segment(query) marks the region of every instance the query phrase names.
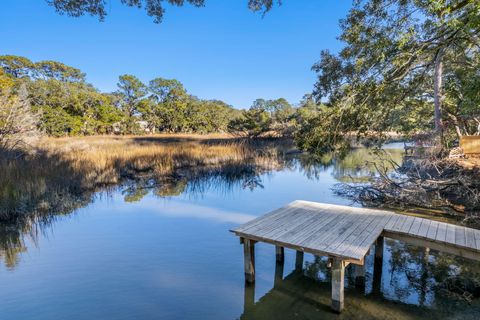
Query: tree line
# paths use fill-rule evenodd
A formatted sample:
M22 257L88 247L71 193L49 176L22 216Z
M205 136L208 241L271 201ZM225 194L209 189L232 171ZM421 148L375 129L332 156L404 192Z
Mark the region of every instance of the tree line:
M345 18L340 21L341 32L339 39L345 44L339 52L322 51L320 60L311 67L318 76L313 92L313 97L321 111L303 126L297 128L297 140L302 147L308 150L318 152L344 149L349 142L345 137L356 136L359 140L374 133L381 136L390 131L414 135L421 133L434 144L451 148L462 135L480 135L480 53L480 2L475 0L435 0L429 1L407 0L354 0L353 5ZM97 16L102 22L106 15L105 1L86 1L53 0L49 2L59 13L76 17L86 14ZM181 6L188 2L197 7L205 5L205 0L136 0L121 2L130 6L143 7L156 23L160 23L164 12L163 3ZM241 126L251 128L255 122L261 127L267 126L267 110L253 110ZM249 10L267 12L283 1L267 0L247 0ZM252 132L260 130L257 126Z
M294 107L284 98L271 100L257 99L248 110L238 110L220 100L203 100L189 94L180 81L174 79L156 78L145 84L133 75L126 74L119 77L116 91L111 93L101 92L85 81L85 74L78 69L56 61L46 61L34 62L24 57L9 55L0 56L0 83L3 83L2 96L10 94L19 96L20 88L25 88L23 100L29 101L28 111L38 116L37 127L40 131L55 137L82 135L107 134L139 134L160 132L169 133L198 133L229 132L250 137L258 137L263 135L292 136L304 120L317 112L319 108L309 96L301 102L300 107Z

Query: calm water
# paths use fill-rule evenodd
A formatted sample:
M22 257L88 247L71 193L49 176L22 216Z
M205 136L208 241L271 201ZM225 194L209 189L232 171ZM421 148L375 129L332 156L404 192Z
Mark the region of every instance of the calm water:
M367 278L365 291L353 287L352 270L347 270L345 313L339 316L329 311L330 293L329 273L325 259L306 255L303 271L294 272L295 252L287 250L283 278L275 281L275 262L274 247L260 243L256 248L257 284L253 287L244 287L242 248L237 237L230 233L230 229L257 216L297 199L349 205L348 201L334 195L331 187L349 175L357 177L373 173L356 167L367 155L357 151L342 162L320 165L293 160L287 168L255 177L227 183L218 177L194 182L179 182L168 191L151 189L133 190L125 186L113 191L98 193L93 202L69 215L60 217L49 226L40 229L37 235L25 238L25 242L14 257L0 264L0 319L314 319L333 318L390 319L441 318L480 319L480 306L477 292L480 269L480 264L432 251L427 255L424 249L409 246L397 241L386 240L382 275L373 274L373 257L367 257ZM473 295L466 295L460 288L472 286Z

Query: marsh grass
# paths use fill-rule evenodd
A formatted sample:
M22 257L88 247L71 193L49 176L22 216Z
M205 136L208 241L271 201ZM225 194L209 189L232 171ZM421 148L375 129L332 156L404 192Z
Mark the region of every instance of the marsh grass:
M188 178L201 174L220 171L232 175L247 170L271 170L278 166L278 148L268 141L252 141L237 139L224 135L199 136L195 135L160 135L144 137L130 136L119 137L115 136L47 139L40 142L35 151L18 159L10 159L2 156L0 176L0 220L15 219L22 215L32 212L38 213L56 211L62 211L67 199L97 190L103 187L115 185L129 179L153 179L159 182L173 176L182 176Z
M84 206L92 201L96 192L112 189L121 184L126 201L139 201L153 186L155 195L163 197L178 195L184 191L187 185L196 186L195 181L204 181L212 177L232 185L236 183L253 183L259 174L272 170L280 169L284 165L282 156L293 147L289 140L269 139L254 140L235 138L225 135L156 135L154 136L107 136L46 139L40 141L32 151L19 158L10 157L0 151L0 255L4 260L7 267L15 267L20 253L26 250L24 240L27 236L34 242L39 232L45 230L61 216L70 214L76 209Z

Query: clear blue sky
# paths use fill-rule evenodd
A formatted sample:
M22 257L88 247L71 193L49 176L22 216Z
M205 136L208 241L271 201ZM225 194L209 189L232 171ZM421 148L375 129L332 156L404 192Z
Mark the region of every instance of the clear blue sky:
M0 54L22 55L34 60L57 60L86 71L88 81L102 91L115 91L118 75L127 73L134 74L145 82L156 77L175 78L183 82L189 93L205 99L220 99L238 108L249 107L256 98L273 98L284 97L292 103L297 103L305 93L311 92L316 76L309 68L318 60L321 49L338 50L341 44L336 38L339 34L338 20L344 17L351 4L351 0L284 0L282 6L276 7L263 18L247 9L247 0L207 0L204 8L195 8L189 5L179 8L167 6L163 23L156 25L145 11L120 5L120 0L108 0L108 15L104 23L93 17L73 18L57 15L45 0L2 0L0 15Z

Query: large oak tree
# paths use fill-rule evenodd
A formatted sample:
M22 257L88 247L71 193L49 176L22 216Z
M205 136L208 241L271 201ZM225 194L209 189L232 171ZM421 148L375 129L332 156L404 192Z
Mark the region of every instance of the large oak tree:
M471 0L357 0L345 19L340 22L342 31L339 39L344 42L344 46L337 55L326 50L322 52L320 61L312 68L319 76L313 93L318 100L328 100L330 107L303 130L301 139L305 147L311 149L331 149L343 144L346 131L367 136L370 132L434 130L436 137L453 127L459 135L469 132L468 128L460 128L461 117L468 114L455 107L462 105L472 105L473 94L467 90L467 78L476 75L478 80L478 59L480 52L480 2ZM452 106L454 95L458 99L471 99L466 103ZM469 81L468 85L473 89L479 81ZM448 79L449 87L444 86Z

